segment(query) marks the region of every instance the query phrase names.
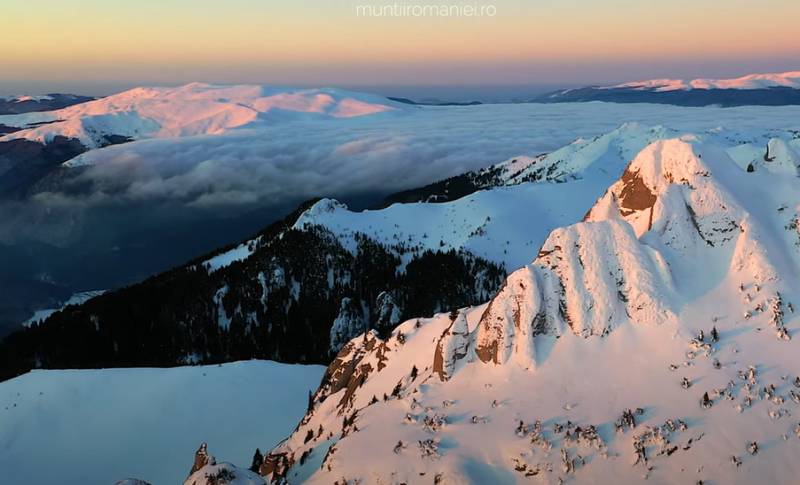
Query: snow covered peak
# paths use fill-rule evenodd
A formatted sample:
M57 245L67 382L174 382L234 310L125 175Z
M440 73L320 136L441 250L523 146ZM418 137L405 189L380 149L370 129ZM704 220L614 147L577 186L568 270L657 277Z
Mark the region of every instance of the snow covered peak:
M0 139L22 138L46 143L56 136L76 138L89 147L104 146L106 136L113 135L134 139L174 137L221 134L235 128L256 123L290 120L299 116L346 118L362 116L400 109L400 105L381 97L330 88L314 89L281 88L256 85L237 85L231 86L194 83L178 87L140 87L104 98L51 112L0 117L0 123L10 126L29 127ZM40 126L32 126L38 123L47 123Z
M616 173L624 167L636 153L654 140L677 136L677 132L664 126L647 126L633 122L623 124L610 132L590 139L579 138L569 144L550 153L536 157L516 157L488 169L502 172L501 178L508 185L531 181L549 181L562 182L600 173Z
M513 273L490 303L401 323L386 340L371 331L347 343L328 370L309 410L294 434L267 455L269 478L327 484L335 480L374 482L415 482L430 475L435 483L516 483L537 475L551 481L634 483L651 474L662 484L690 470L700 480L743 483L759 479L786 481L777 463L793 463L800 429L785 419L800 401L795 332L800 282L800 179L773 170L746 169L752 150L729 144L735 135L718 133L688 134L652 141L635 153L623 175L607 190L582 222L553 230L533 262ZM766 139L777 159L780 144L795 151L797 141L770 135L750 139L762 151ZM777 443L762 460L752 443Z
M631 88L645 90L653 90L658 92L700 89L761 89L773 87L786 87L800 90L800 70L779 73L751 74L736 78L726 79L711 79L701 78L688 80L684 79L657 79L631 82L610 86L612 88Z

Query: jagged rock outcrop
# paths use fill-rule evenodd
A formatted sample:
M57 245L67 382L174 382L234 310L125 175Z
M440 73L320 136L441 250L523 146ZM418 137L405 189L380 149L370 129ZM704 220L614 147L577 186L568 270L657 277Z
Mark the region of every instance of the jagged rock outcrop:
M536 336L545 334L559 336L567 330L584 337L607 335L616 327L627 322L649 324L657 324L674 321L675 315L671 308L672 292L670 281L657 271L657 263L646 249L640 245L629 225L621 221L611 220L594 223L582 223L555 231L545 243L533 264L512 274L504 287L489 304L481 319L475 339L477 357L484 363L502 364L512 358L525 367L536 367L536 353L533 340Z
M402 310L395 301L390 292L385 291L380 293L376 299L375 305L376 309L376 317L375 328L380 332L387 334L401 321Z
M207 447L207 443L202 443L197 451L196 451L192 468L191 469L189 475L192 475L200 469L208 465L212 465L216 464L216 460L213 456L208 454Z
M437 374L442 381L447 380L455 372L457 363L468 356L472 348L469 331L469 326L467 321L465 312L458 311L451 315L453 321L442 334L437 342L433 362L433 372Z
M353 299L346 297L341 300L341 304L339 312L331 327L330 334L330 349L334 352L338 352L344 344L350 340L352 336L367 330L367 325L364 316L364 309L355 303Z
M206 443L203 443L195 454L195 460L189 475L183 485L265 485L265 482L261 476L254 472L249 470L239 468L229 463L217 463L214 457L208 454Z

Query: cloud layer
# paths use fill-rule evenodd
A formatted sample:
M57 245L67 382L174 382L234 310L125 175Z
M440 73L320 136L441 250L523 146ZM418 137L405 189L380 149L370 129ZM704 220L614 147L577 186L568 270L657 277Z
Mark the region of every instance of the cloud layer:
M350 198L368 194L385 194L414 187L521 155L531 155L553 150L579 137L591 137L610 130L627 121L667 125L681 130L699 131L722 125L733 129L797 126L800 113L799 107L762 108L702 109L652 105L622 105L595 103L545 105L532 104L461 107L424 107L351 119L294 119L283 122L233 130L225 134L146 140L91 151L82 157L88 166L70 168L46 185L48 189L21 205L0 207L0 212L7 212L0 223L0 239L6 242L35 234L37 239L61 240L85 228L81 224L81 214L86 208L170 205L222 214L296 203L314 196ZM48 226L46 231L35 230L38 224ZM28 218L24 230L21 218Z

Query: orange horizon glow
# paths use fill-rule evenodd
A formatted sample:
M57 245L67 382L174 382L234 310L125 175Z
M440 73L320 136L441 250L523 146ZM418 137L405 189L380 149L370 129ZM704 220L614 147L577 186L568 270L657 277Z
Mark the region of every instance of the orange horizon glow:
M534 64L568 68L570 64L583 63L593 64L605 78L612 72L603 72L603 64L673 62L728 61L765 58L800 59L800 30L795 26L800 14L800 2L784 0L757 2L734 0L639 2L623 0L496 0L497 16L489 18L368 18L355 16L355 5L368 3L362 0L330 1L233 0L226 2L175 0L170 1L104 2L97 0L41 0L34 3L22 0L5 0L0 19L0 43L3 59L0 79L79 79L87 77L113 78L136 75L153 79L177 77L182 73L215 77L215 67L223 79L226 71L282 77L324 76L327 68L341 77L348 66L358 71L353 75L381 77L377 70L402 64L416 70L419 78L425 79L427 65L440 69L452 65L454 72L473 65L479 74L481 67Z

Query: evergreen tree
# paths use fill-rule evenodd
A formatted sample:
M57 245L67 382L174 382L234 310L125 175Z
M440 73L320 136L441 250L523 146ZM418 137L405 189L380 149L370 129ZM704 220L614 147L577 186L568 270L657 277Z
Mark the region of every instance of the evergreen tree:
M251 465L249 469L255 473L259 473L259 471L264 461L264 458L259 448L257 448L253 457Z

